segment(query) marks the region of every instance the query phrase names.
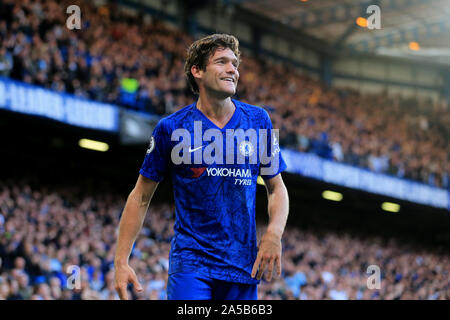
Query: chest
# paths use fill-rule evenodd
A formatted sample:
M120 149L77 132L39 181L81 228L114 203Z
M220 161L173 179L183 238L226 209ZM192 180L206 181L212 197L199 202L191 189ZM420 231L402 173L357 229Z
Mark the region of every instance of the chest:
M256 122L252 121L239 122L231 128L220 129L216 127L206 125L201 121L195 121L192 125L181 128L174 131L171 138L170 153L172 167L172 171L176 174L185 177L199 177L207 170L207 176L214 177L219 176L223 177L244 178L250 178L258 175L260 163L260 154L264 147L264 142L268 134L263 132Z

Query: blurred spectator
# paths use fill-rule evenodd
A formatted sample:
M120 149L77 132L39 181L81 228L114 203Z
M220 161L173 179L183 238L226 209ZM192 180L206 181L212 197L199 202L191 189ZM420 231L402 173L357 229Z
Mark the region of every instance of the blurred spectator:
M13 66L13 62L12 55L8 52L4 46L0 46L0 76L4 76L8 77L9 76Z

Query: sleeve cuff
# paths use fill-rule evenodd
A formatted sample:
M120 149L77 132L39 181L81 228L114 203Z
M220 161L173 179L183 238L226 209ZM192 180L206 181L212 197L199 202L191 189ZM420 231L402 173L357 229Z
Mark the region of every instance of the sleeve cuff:
M140 169L139 173L143 176L152 180L156 182L159 182L163 180L165 178L156 174L149 173L145 171L142 169Z

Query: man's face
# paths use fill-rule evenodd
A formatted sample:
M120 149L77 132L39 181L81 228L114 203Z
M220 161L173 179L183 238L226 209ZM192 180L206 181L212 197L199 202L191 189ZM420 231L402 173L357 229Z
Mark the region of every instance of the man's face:
M205 71L198 69L195 75L197 78L201 78L201 85L203 86L209 91L216 93L219 97L224 99L234 95L236 93L236 89L239 77L238 66L238 61L236 55L228 48L218 48L215 52L209 59Z

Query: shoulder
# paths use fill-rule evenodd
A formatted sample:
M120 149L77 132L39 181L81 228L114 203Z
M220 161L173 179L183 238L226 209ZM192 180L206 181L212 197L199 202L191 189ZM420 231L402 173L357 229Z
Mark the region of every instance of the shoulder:
M183 122L192 115L194 104L189 104L191 105L186 106L175 112L165 117L160 119L158 125L162 126L167 132L174 130L174 129L182 127Z
M251 118L259 120L263 123L267 121L270 121L270 117L268 113L263 107L249 104L241 101L236 100L232 100L236 103L241 107L241 112Z

